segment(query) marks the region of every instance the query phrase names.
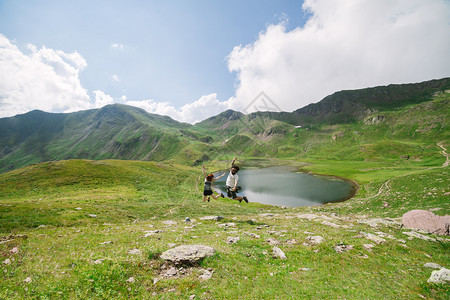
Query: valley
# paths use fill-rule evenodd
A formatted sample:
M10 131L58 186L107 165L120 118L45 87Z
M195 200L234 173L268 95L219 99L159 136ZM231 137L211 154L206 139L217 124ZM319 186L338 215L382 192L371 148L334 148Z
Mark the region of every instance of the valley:
M448 283L437 284L428 282L433 270L428 263L450 268L449 236L430 234L402 227L402 215L412 210L427 210L439 216L448 215L450 210L448 151L450 144L448 123L450 112L450 78L412 85L397 85L336 93L318 103L291 113L255 113L247 115L229 110L194 125L181 123L128 106L114 105L95 110L66 114L50 114L36 111L10 118L0 119L0 298L11 299L36 298L236 299L274 298L418 299L447 299L450 294ZM201 165L205 163L210 171L225 170L234 156L240 161L262 158L297 162L304 172L342 177L355 182L359 188L355 196L343 202L296 208L265 205L252 201L247 204L224 198L204 204L201 199L203 184ZM197 263L174 264L161 258L162 253L179 245L204 245L214 248L215 254ZM286 257L279 256L275 248L280 249Z

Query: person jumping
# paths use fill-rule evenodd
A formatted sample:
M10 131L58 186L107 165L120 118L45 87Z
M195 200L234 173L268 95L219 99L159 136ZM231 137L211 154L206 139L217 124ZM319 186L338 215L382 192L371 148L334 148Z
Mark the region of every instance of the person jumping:
M230 172L227 178L226 182L227 192L227 196L232 199L237 200L241 203L243 199L248 204L248 200L246 196L242 197L241 196L237 196L238 181L239 177L237 173L240 169L239 166L234 164L236 160L236 158L234 158L231 163Z
M212 183L217 180L224 176L227 173L225 173L215 179L212 173L208 175L206 175L205 167L204 163L202 166L202 170L205 178L203 196L203 202L207 202L206 201L210 202L210 196L211 196L216 200L220 197L224 198L223 197L225 196L221 193L220 195L214 195L212 188Z

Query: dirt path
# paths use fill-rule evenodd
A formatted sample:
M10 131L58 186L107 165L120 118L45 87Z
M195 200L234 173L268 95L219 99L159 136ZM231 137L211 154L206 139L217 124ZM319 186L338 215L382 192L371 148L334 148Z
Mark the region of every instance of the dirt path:
M442 149L441 153L446 159L447 160L443 163L442 167L448 167L450 164L450 158L448 153L446 151L448 150L443 146L443 142L439 142L438 144L437 142L437 147L438 146Z

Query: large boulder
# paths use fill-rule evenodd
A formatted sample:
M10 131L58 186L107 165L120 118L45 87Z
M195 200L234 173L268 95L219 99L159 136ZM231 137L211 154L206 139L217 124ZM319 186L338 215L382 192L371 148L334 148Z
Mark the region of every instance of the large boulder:
M404 227L412 229L420 229L424 230L429 233L441 235L449 235L450 217L449 215L443 216L438 216L433 213L429 211L423 210L413 210L404 214L402 218L402 222Z
M442 284L446 284L450 283L450 270L446 269L447 268L443 268L439 270L437 270L432 272L432 274L428 280L427 282L432 283Z
M166 251L162 253L160 257L165 260L171 261L175 263L188 263L192 264L200 261L206 257L212 256L216 252L212 247L200 245L182 245Z

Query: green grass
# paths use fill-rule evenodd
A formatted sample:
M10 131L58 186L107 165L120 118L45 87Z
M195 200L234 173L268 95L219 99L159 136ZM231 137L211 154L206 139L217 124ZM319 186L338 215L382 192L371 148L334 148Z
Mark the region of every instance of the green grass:
M447 285L437 285L426 283L432 271L422 266L429 261L449 267L449 241L432 242L415 239L409 240L400 227L382 225L376 229L359 221L368 218L397 218L410 209L440 208L436 213L440 215L449 214L448 167L404 166L391 169L384 163L342 161L328 165L324 162L307 166L317 171L345 175L360 182L360 194L345 202L321 206L285 209L254 203L240 205L228 198L204 204L201 200L202 179L200 169L179 165L148 162L109 160L103 161L72 160L43 163L0 175L0 241L11 240L0 244L0 298L16 299L31 298L47 299L60 298L188 298L193 295L200 299L256 299L340 298L355 299L415 299L419 297L446 299L450 292ZM185 267L187 273L179 278L161 278L161 269L165 263L158 257L162 252L171 248L171 244L202 244L216 248L216 254L193 267ZM379 245L363 237L362 233L384 232L394 237ZM289 259L283 260L272 257L272 247L267 240L274 237ZM305 213L315 214L344 227L335 228L322 224L323 219L309 220L296 217ZM303 245L309 235L320 235L326 239L322 244L314 246ZM353 245L353 250L338 254L333 248L340 243ZM202 270L208 268L215 272L209 281L197 279ZM207 164L210 170L226 168L228 159ZM226 218L220 221L200 221L200 216L221 215ZM240 240L235 245L226 243L228 236L239 236ZM379 187L388 180L389 188L378 194ZM236 227L222 228L219 224L234 222ZM145 237L146 231L163 230L159 233ZM132 255L127 252L138 248L142 254ZM374 243L373 250L367 250L363 244ZM172 225L163 223L168 220L176 222ZM194 222L183 222L189 216ZM257 234L260 238L251 237L248 233ZM382 207L387 201L390 207ZM18 253L11 252L17 246ZM30 276L31 282L23 281ZM265 217L262 213L274 214Z

